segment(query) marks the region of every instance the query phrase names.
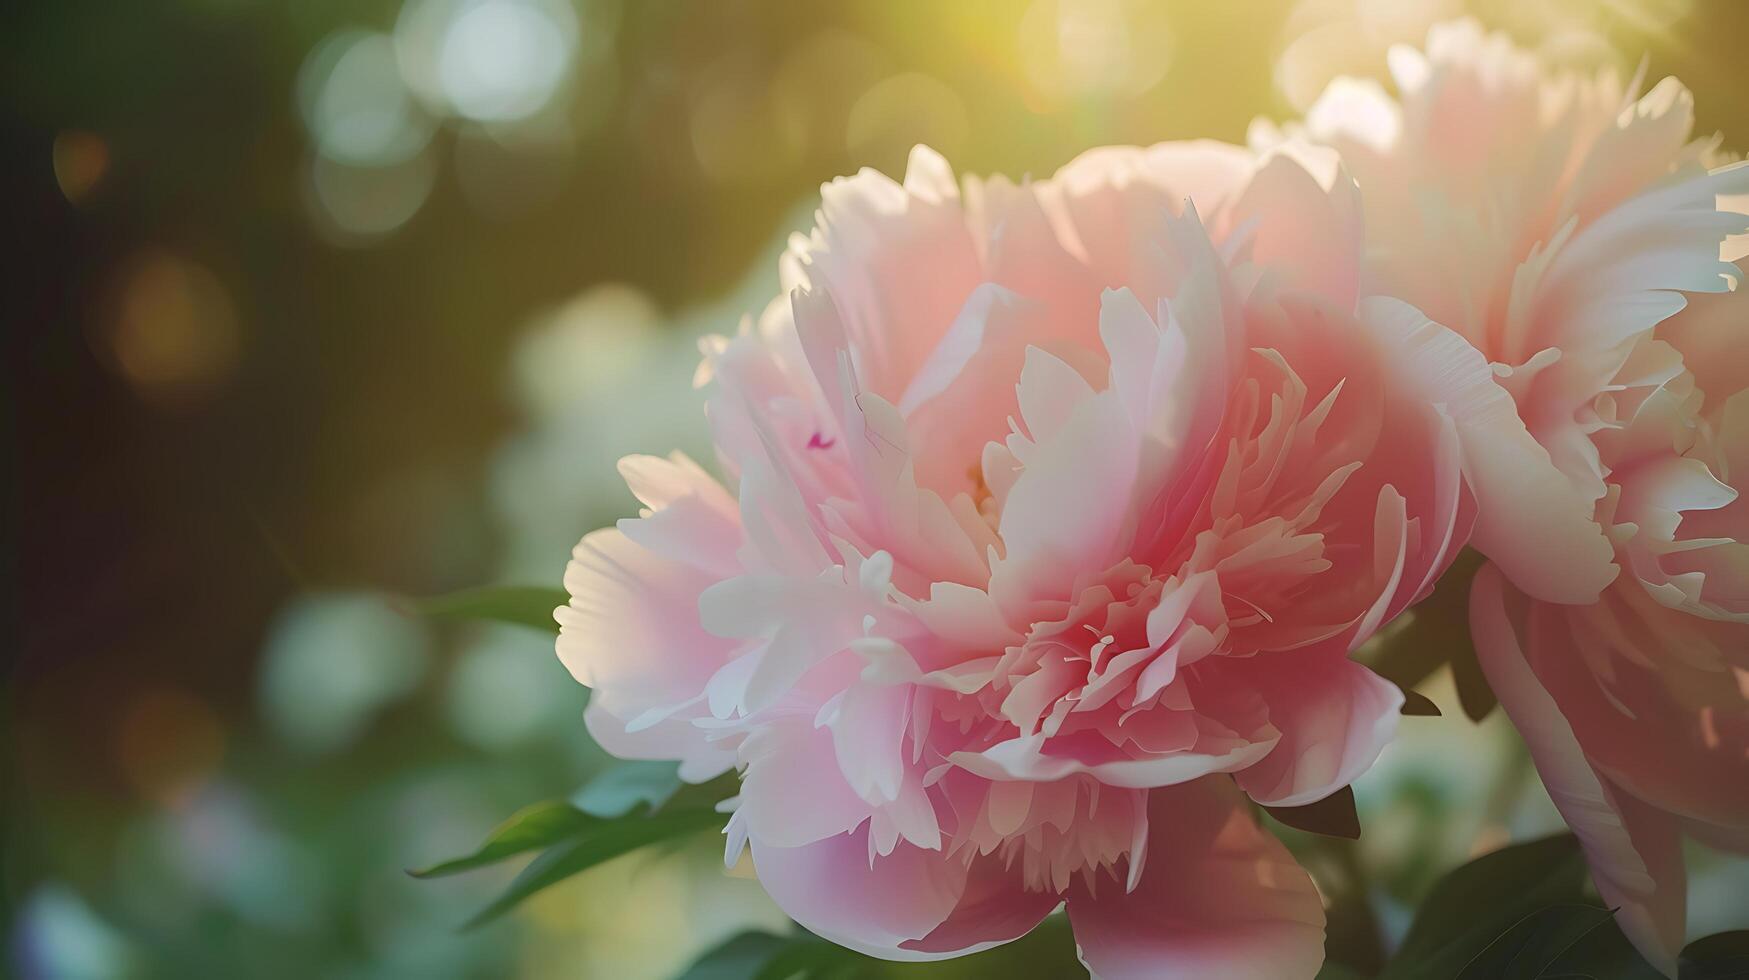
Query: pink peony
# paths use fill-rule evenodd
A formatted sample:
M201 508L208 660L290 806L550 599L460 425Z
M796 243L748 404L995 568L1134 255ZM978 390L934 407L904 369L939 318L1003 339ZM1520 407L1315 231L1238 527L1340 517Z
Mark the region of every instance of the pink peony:
M586 723L606 750L627 758L679 759L689 780L740 768L743 782L727 827L731 860L748 843L761 882L788 913L815 933L882 958L932 960L1014 940L1065 902L1084 961L1099 977L1312 977L1322 958L1323 909L1312 883L1243 803L1310 804L1345 786L1372 762L1395 727L1402 694L1347 657L1384 622L1427 593L1473 530L1477 496L1501 495L1542 453L1476 350L1400 301L1359 297L1360 207L1352 182L1322 152L1290 147L1258 157L1232 146L1194 143L1091 151L1045 182L956 181L943 159L920 147L902 184L870 171L827 185L817 229L795 239L782 264L783 295L737 335L705 344L710 425L731 492L686 458L631 457L620 464L644 515L583 538L567 571L559 657L593 691ZM1490 540L1540 535L1545 553L1513 556L1514 567L1562 596L1563 536L1601 536L1564 487L1530 486Z
M1526 484L1565 483L1608 536L1607 554L1623 570L1593 603L1552 605L1545 580L1523 574L1522 563L1541 543L1496 541L1471 597L1474 633L1485 670L1509 715L1525 735L1550 794L1584 843L1599 888L1642 953L1672 976L1683 937L1685 884L1677 844L1682 828L1712 842L1749 847L1749 514L1732 485L1749 486L1749 324L1741 270L1723 261L1721 243L1749 229L1749 218L1719 207L1719 196L1749 192L1749 167L1707 167L1716 140L1692 140L1692 99L1673 78L1642 95L1608 71L1592 77L1552 72L1504 38L1464 21L1433 30L1425 53L1401 48L1390 53L1400 103L1371 83L1337 82L1309 112L1303 134L1337 148L1369 202L1367 286L1403 298L1464 335L1486 355L1549 459L1521 476ZM1612 580L1594 548L1571 551L1568 575L1587 586ZM1493 497L1480 487L1481 520L1520 508L1516 494ZM1265 127L1254 133L1260 146L1279 138Z

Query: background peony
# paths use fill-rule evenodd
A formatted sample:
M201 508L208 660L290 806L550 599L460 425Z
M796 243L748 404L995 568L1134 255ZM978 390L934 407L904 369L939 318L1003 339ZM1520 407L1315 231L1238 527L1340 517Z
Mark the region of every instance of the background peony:
M1749 218L1720 207L1720 197L1749 191L1749 170L1740 165L1708 170L1717 139L1692 140L1692 98L1675 79L1666 78L1643 95L1608 70L1593 76L1553 71L1503 37L1463 21L1433 29L1424 52L1398 47L1389 56L1399 101L1370 82L1337 81L1293 130L1337 148L1362 187L1369 208L1367 287L1400 296L1461 333L1484 353L1551 459L1522 478L1528 483L1566 482L1607 532L1620 574L1595 604L1555 605L1525 596L1545 584L1520 576L1500 549L1477 580L1471 603L1478 653L1505 709L1525 735L1550 794L1585 845L1599 889L1640 951L1671 976L1684 938L1684 874L1678 832L1741 850L1749 843L1749 505L1737 502L1749 461L1749 366L1742 337L1749 321L1739 269L1722 260L1725 239L1749 229ZM1483 495L1482 515L1516 508L1516 498ZM1574 574L1593 575L1590 552L1574 556ZM1263 125L1252 132L1260 146L1282 135Z
M1608 548L1564 484L1521 486L1522 509L1478 526L1474 494L1495 495L1542 454L1471 346L1398 301L1359 297L1360 201L1327 154L1292 146L1258 157L1236 147L1195 143L1091 151L1045 182L967 181L963 193L940 157L919 148L901 185L871 171L827 186L817 229L794 241L782 264L784 295L737 335L705 343L712 434L733 494L685 458L628 457L621 467L645 515L584 538L567 573L559 656L593 695L586 721L604 748L629 758L679 759L689 780L740 767L743 788L728 825L731 857L749 843L763 884L785 910L814 932L877 956L917 959L956 955L1017 938L1065 900L1085 962L1100 976L1312 976L1322 957L1322 907L1310 881L1240 803L1297 806L1327 797L1369 766L1395 725L1402 694L1346 655L1431 586L1473 531L1484 546L1534 533L1551 547L1502 557L1550 598L1594 598L1601 585L1566 573L1566 546Z

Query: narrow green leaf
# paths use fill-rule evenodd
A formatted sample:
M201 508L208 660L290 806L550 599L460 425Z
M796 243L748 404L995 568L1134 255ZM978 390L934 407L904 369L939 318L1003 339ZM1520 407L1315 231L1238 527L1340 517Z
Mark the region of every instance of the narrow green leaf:
M517 854L544 847L580 834L602 822L598 819L562 801L550 801L531 805L514 814L492 832L484 844L471 854L407 873L418 878L428 878L448 875L495 863Z
M1680 958L1680 980L1741 980L1749 977L1749 930L1738 930L1714 934L1692 942L1683 951Z
M1362 834L1351 787L1344 787L1332 795L1314 803L1296 807L1264 807L1266 811L1279 822L1296 829L1324 836L1356 840Z
M495 919L528 897L564 879L614 858L640 848L720 825L725 818L710 808L698 808L659 813L649 817L629 817L602 823L596 830L549 848L529 863L501 894L465 924L464 929L474 928Z
M1365 980L1364 975L1353 968L1331 960L1326 960L1316 975L1315 980Z
M503 586L471 589L445 595L414 600L413 607L418 613L435 618L496 621L527 626L556 634L559 628L552 613L570 600L565 590L538 586Z
M1527 915L1552 904L1581 902L1586 867L1576 839L1569 833L1500 849L1462 866L1442 878L1424 899L1404 941L1382 976L1390 980L1449 980L1489 944Z
M485 843L474 853L408 873L420 879L447 875L476 868L590 832L611 821L639 812L657 813L684 788L694 789L685 802L689 809L710 808L733 792L733 781L688 788L681 782L675 762L634 761L618 763L592 779L568 801L548 801L531 805L513 815L491 833Z
M641 806L655 812L668 802L683 786L676 763L655 761L630 761L617 764L590 780L571 800L574 807L593 816L610 819L625 816Z

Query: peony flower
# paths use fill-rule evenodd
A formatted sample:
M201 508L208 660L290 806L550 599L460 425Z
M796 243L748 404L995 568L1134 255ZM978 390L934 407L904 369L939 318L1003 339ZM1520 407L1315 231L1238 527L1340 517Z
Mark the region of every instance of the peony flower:
M1044 182L966 181L962 191L943 159L919 147L901 184L870 171L827 185L816 229L795 239L781 266L783 293L757 322L705 344L709 424L729 489L686 458L628 457L620 466L644 514L583 538L567 571L558 655L592 694L587 727L608 751L627 758L678 759L688 780L739 768L743 781L727 826L731 861L747 845L765 889L802 926L851 948L894 960L950 957L1016 939L1065 902L1084 962L1100 977L1312 977L1322 958L1323 909L1312 883L1244 804L1308 805L1348 784L1373 761L1396 724L1402 693L1347 658L1379 626L1428 592L1466 540L1540 537L1548 549L1502 560L1565 597L1563 535L1601 535L1564 486L1521 486L1525 506L1497 525L1477 524L1476 496L1502 493L1541 452L1473 347L1399 301L1360 297L1360 201L1327 154L1295 146L1260 156L1214 143L1093 150Z
M1539 550L1541 543L1496 541L1471 597L1478 654L1503 706L1526 737L1546 787L1584 844L1598 886L1629 936L1654 964L1672 975L1683 937L1684 881L1676 834L1685 828L1712 842L1749 846L1749 521L1732 485L1744 481L1749 404L1737 395L1749 380L1741 272L1720 250L1749 227L1749 218L1720 207L1720 196L1749 191L1749 168L1706 166L1718 140L1692 140L1692 99L1668 77L1643 94L1608 71L1592 76L1552 71L1502 37L1462 21L1432 30L1425 52L1394 48L1389 59L1400 102L1372 83L1335 82L1294 132L1335 147L1366 195L1369 242L1365 287L1399 296L1463 335L1486 356L1549 459L1521 476L1526 484L1566 483L1606 532L1619 578L1589 549L1569 555L1574 580L1608 585L1595 603L1548 595L1547 584L1513 567L1514 553ZM1482 520L1520 508L1516 494L1494 496L1478 487ZM1264 125L1253 132L1260 147L1282 138Z

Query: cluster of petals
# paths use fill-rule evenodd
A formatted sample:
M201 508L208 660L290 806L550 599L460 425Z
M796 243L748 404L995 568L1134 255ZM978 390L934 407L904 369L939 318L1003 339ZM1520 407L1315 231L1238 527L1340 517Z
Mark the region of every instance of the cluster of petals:
M625 758L679 759L689 780L741 770L727 830L731 858L746 845L765 889L804 927L851 948L898 960L954 956L1014 939L1065 904L1085 963L1100 977L1311 977L1322 959L1323 910L1311 881L1244 803L1295 807L1328 797L1368 767L1394 730L1403 695L1348 656L1384 623L1426 594L1467 541L1491 548L1545 600L1595 599L1598 587L1564 576L1559 548L1505 553L1510 541L1602 535L1566 485L1520 486L1519 473L1549 463L1481 353L1400 300L1367 294L1361 199L1332 152L1291 142L1264 152L1200 142L1093 150L1045 181L963 180L921 147L900 183L868 170L825 187L816 229L794 239L781 267L783 292L759 319L704 345L709 420L724 483L685 458L629 457L621 468L644 512L582 540L567 571L559 657L593 693L585 721L603 747ZM1522 507L1493 518L1477 501L1516 492Z
M1485 355L1548 457L1547 466L1523 473L1524 483L1569 486L1607 544L1576 538L1566 544L1567 575L1594 598L1552 597L1514 565L1513 553L1544 544L1497 542L1471 593L1472 629L1487 677L1528 744L1551 796L1586 848L1597 886L1640 951L1671 976L1684 939L1683 833L1731 850L1749 850L1749 498L1749 294L1740 265L1749 166L1715 164L1717 141L1693 139L1692 99L1674 78L1641 93L1639 80L1552 71L1502 37L1465 22L1435 28L1425 51L1395 49L1389 62L1398 97L1369 82L1336 82L1291 135L1335 148L1363 188L1368 222L1367 288L1397 296L1462 334ZM1515 509L1513 497L1493 498L1479 496L1482 515ZM1259 126L1253 143L1266 147L1285 136Z

